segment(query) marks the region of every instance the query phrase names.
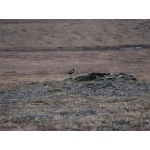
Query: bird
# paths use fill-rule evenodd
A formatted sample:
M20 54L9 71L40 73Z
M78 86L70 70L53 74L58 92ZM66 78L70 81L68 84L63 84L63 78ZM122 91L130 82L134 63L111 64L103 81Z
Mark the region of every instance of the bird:
M70 76L71 79L71 74L75 73L74 72L74 69L72 69L67 72Z

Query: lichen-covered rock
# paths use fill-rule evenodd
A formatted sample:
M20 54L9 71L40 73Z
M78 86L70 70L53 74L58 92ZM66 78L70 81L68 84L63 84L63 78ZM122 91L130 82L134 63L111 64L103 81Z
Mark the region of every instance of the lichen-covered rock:
M86 74L88 75L83 75L75 78L74 80L77 81L86 81L95 80L96 78L96 76L94 75Z
M91 75L98 77L104 77L111 74L109 73L97 73L93 72L93 73L88 74Z
M135 80L133 81L137 80L134 76L126 74L127 73L113 73L115 74L107 73L96 73L95 72L88 74L79 76L73 79L76 81L84 81L99 80L122 80L126 81L131 80Z
M38 101L39 103L44 105L48 103L43 103L45 99L58 99L74 97L75 98L85 98L93 96L102 96L109 97L116 96L114 97L133 96L139 96L145 94L149 94L150 92L150 82L142 81L138 80L136 81L132 81L136 79L131 75L130 75L123 73L109 74L103 73L93 73L85 75L79 76L73 79L71 79L60 81L51 81L46 83L39 83L32 85L27 85L4 91L0 91L0 99L2 103L9 104L13 105L14 102L31 101L39 100ZM4 105L3 108L0 107L3 111L5 109ZM56 106L51 106L54 107Z
M105 77L106 79L111 80L124 80L125 81L132 80L136 81L137 80L134 76L126 74L127 73L117 73L113 74L108 75L110 76Z

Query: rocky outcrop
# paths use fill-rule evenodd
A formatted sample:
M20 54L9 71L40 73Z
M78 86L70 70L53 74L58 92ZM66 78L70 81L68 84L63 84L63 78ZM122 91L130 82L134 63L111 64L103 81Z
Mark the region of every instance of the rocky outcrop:
M123 81L128 80L132 80L136 81L137 80L134 76L126 74L127 73L113 73L115 74L109 73L96 73L95 72L88 74L79 76L74 78L75 81L83 81L98 80L125 80Z
M116 97L140 96L145 94L149 94L150 90L150 82L137 80L134 76L126 74L127 73L114 73L116 74L108 73L89 73L91 74L82 75L74 78L61 81L47 81L44 83L39 83L31 85L28 85L4 91L0 91L0 100L6 103L13 102L13 100L22 101L33 101L39 99L43 100L44 99L51 99L74 98L84 98L100 96L109 97L115 96ZM39 102L35 104L43 103L44 104L48 102L41 101L37 101Z
M86 81L95 80L96 79L96 75L86 74L88 75L86 75L79 76L73 79L76 81Z

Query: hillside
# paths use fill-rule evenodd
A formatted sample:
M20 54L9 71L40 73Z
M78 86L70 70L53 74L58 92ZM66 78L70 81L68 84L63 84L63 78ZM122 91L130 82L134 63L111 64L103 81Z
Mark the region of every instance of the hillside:
M129 131L134 130L150 130L150 20L0 20L0 130L91 130L125 130ZM75 71L70 79L67 70L74 69Z
M26 48L33 48L33 47L38 49L43 48L69 47L80 47L84 46L88 47L97 46L112 46L130 44L150 44L150 20L0 20L0 47L4 48L8 48L20 47L21 49Z

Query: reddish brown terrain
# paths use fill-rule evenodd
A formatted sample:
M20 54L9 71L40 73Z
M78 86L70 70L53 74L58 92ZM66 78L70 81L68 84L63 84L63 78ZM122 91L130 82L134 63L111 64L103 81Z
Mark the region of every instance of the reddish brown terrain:
M82 74L96 72L107 72L112 73L123 72L131 74L140 80L150 81L150 20L0 20L0 90L13 89L11 88L32 84L41 83L54 80L61 81L70 77L66 72L70 69L74 68L75 72L72 76L77 76ZM79 130L97 130L96 126L92 127L96 119L93 119L91 124L90 117L80 121L81 127L72 127L74 123L69 124L69 126L62 127L58 126L63 122L56 121L50 126L53 126L54 130L66 130L70 129ZM0 129L3 130L41 130L45 127L23 127L24 125L18 127L18 122L14 128L8 127L7 122L6 120L6 129L3 125ZM149 98L142 97L144 104L147 104L147 112L142 116L149 114ZM103 104L100 108L109 110L115 108L109 102L109 105ZM119 109L128 107L123 102L116 105L116 109ZM22 104L18 104L15 109L16 113L19 107L19 111L22 107L25 111ZM27 109L32 110L34 106L28 104L24 104ZM66 103L67 101L72 106L70 102L77 99L61 99ZM89 127L84 128L81 124L84 123L89 122ZM138 112L133 115L130 111L131 114L127 117L132 116L137 116L142 115ZM140 126L134 130L141 130L144 128L140 123ZM131 107L136 100L132 96ZM141 102L138 98L136 102L140 103ZM73 107L75 109L82 105ZM10 108L11 114L14 110ZM104 130L111 130L111 127L106 129ZM104 97L100 97L101 100L105 99ZM46 128L47 130L51 130L51 128ZM98 130L103 130L102 128L98 128ZM128 97L125 101L129 101ZM43 99L39 103L43 103ZM69 111L67 107L65 111ZM3 116L5 120L9 115L5 119L5 114ZM112 119L118 118L116 116ZM35 108L38 109L39 105ZM65 107L63 109L64 112Z
M126 49L124 48L117 50L110 49L108 51L104 46L116 47L120 45L146 45L150 44L150 20L0 20L0 88L31 82L37 82L54 79L57 80L68 77L66 73L70 68L75 68L75 74L81 74L95 71L104 72L125 72L130 73L141 79L150 79L150 49L141 49L143 48L135 49L130 48ZM100 50L96 47L102 47ZM84 52L82 47L85 47Z

